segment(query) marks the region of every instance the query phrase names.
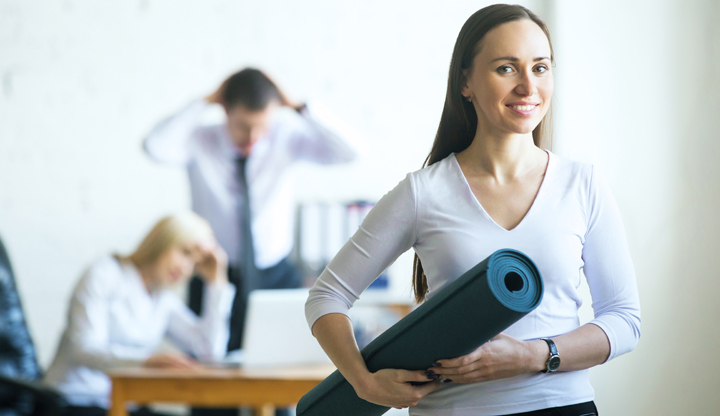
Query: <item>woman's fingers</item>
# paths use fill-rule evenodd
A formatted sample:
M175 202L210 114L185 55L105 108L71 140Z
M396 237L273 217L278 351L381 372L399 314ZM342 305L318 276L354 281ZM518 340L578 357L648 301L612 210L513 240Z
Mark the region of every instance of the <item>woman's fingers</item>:
M444 379L449 379L457 383L466 383L505 378L512 377L527 372L527 342L522 341L501 333L469 354L452 359L438 360L439 366L430 368L427 372L437 374Z
M418 390L420 393L422 397L423 397L435 390L441 385L441 381L439 380L434 380L434 381L417 386L413 386L413 388Z
M213 257L218 264L219 267L227 268L228 259L226 253L223 248L218 244L220 243L215 242L214 246L211 252Z
M491 348L498 344L492 344L494 343L502 341L514 340L515 339L503 333L500 333L479 347L469 354L451 359L442 359L437 361L438 367L445 369L450 368L464 368L467 370L471 370L474 363L482 359L483 355L487 355ZM435 366L429 370L436 370Z
M199 367L198 363L186 357L180 356L169 356L172 357L171 363L172 367L180 369L195 369Z
M181 367L179 368L188 369L195 369L200 367L200 364L195 361L187 357L179 356L177 358L179 359L177 363Z
M492 378L489 374L488 367L489 343L485 343L472 352L466 355L452 359L437 360L438 366L429 369L428 373L433 374L437 377L446 382L461 383L469 383L487 380Z
M359 396L365 400L388 407L403 408L414 406L427 394L439 387L440 383L439 380L430 381L421 371L413 371L393 369L386 369L373 373L374 382L370 388L357 391ZM413 383L423 383L416 385L410 384Z
M484 347L488 344L484 344L467 355L451 359L443 359L436 362L439 366L429 369L441 374L444 372L434 370L461 369L469 370L473 363L474 363L481 359L484 352Z
M196 271L201 274L204 279L208 282L227 282L227 255L223 249L216 243L210 250L206 251L204 259L196 264Z
M205 244L197 244L194 246L200 256L199 261L201 263L208 263L212 264L216 263L220 265L227 266L227 254L217 242L214 239L212 242Z
M164 368L187 369L195 369L199 367L199 363L185 356L168 354L160 354L149 357L145 362L145 367Z
M436 378L427 377L426 372L420 371L398 370L393 370L397 373L395 373L394 381L399 383L420 382L426 382L434 380Z

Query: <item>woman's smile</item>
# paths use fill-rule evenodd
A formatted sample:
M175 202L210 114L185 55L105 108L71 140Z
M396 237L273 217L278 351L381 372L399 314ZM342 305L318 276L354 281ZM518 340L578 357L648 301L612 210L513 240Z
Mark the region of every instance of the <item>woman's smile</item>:
M510 109L516 113L522 116L532 116L537 112L540 107L540 103L522 102L515 102L505 105Z

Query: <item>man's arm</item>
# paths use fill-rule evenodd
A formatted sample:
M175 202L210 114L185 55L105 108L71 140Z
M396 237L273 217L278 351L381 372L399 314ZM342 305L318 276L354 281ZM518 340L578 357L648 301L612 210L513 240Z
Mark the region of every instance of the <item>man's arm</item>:
M354 160L365 153L365 144L359 134L353 130L326 108L315 102L299 104L290 106L300 115L301 121L300 125L292 134L290 138L290 148L295 158L322 164L346 163Z
M193 138L196 134L202 112L210 105L206 98L193 101L183 109L158 123L144 139L143 146L146 153L157 162L170 164L185 165L191 161L193 155L192 148Z

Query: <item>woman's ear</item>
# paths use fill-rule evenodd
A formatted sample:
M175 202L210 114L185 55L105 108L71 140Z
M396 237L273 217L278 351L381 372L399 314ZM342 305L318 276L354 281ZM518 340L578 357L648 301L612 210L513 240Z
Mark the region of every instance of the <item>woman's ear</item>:
M462 87L461 88L461 93L465 99L469 100L472 98L472 94L468 85L468 79L467 75L468 73L468 69L466 69L462 71L461 82Z

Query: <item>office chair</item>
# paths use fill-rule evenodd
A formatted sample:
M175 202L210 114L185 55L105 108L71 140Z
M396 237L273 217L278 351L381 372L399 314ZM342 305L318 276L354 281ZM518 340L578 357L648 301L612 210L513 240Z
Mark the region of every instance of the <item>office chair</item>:
M63 399L58 393L39 385L42 374L37 361L34 345L28 330L9 258L0 238L0 416L54 416L63 414Z

